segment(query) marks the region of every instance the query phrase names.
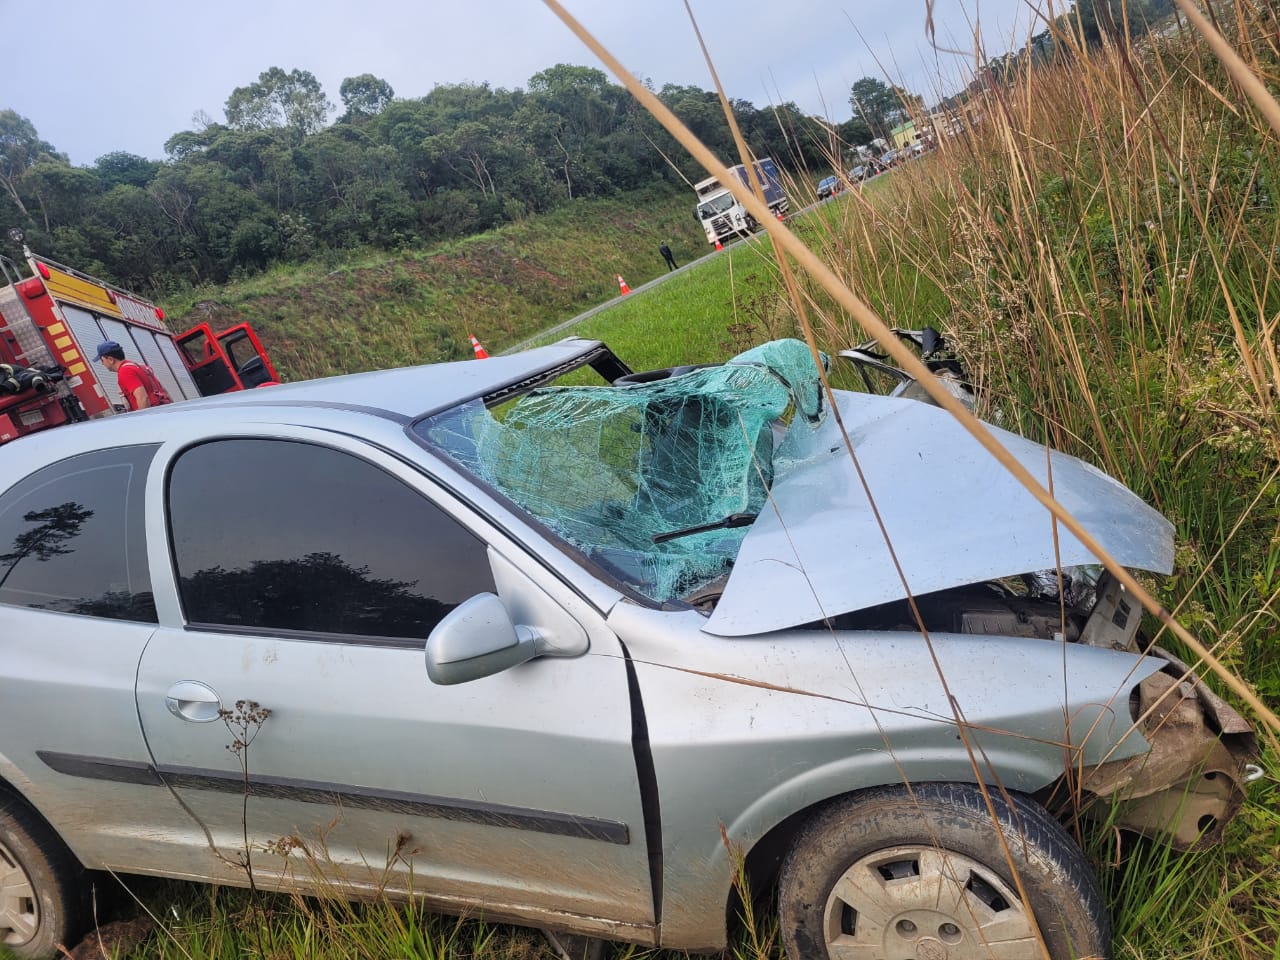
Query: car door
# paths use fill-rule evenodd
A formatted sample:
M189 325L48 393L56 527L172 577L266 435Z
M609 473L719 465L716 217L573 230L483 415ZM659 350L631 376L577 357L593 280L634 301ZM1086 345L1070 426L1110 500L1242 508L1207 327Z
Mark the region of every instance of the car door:
M144 654L138 679L138 709L158 770L201 822L217 852L210 862L223 876L252 868L259 882L336 883L365 891L409 891L441 905L533 922L576 916L635 926L630 934L642 940L655 914L634 753L626 669L620 646L594 611L495 530L468 514L414 469L356 440L291 428L290 434L213 440L176 452L163 485L166 514L152 523L169 527L169 571L180 595L182 624L161 626ZM480 592L497 592L511 610L542 610L542 630L590 651L574 658L543 657L496 675L455 686L432 685L425 671L424 640L436 623L460 602Z
M87 451L38 468L15 444L4 452L10 473L0 498L0 780L22 792L86 865L126 871L156 870L182 872L188 851L189 817L154 773L138 721L133 691L138 661L157 623L145 539L143 496L156 445L135 445ZM23 478L22 464L34 471Z

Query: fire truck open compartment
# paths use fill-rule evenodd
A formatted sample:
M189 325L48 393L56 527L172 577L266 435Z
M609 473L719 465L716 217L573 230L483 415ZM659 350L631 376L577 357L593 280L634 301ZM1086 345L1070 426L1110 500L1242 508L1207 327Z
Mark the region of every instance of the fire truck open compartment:
M175 341L185 363L202 395L210 395L236 390L253 388L280 381L260 341L250 326L244 323L234 325L216 334L208 323L201 323L178 336Z

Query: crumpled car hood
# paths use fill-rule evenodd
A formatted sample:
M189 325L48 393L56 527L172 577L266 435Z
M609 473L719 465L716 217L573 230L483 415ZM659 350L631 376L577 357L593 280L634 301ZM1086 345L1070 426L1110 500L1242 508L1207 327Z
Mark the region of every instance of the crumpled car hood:
M1097 563L1092 553L1059 524L1056 543L1052 516L947 411L918 401L836 391L841 416L911 592L917 594L1040 570ZM827 416L817 428L796 422L777 454L771 499L745 536L722 595L704 629L715 636L742 636L799 626L906 597L906 593L834 417ZM1173 526L1123 485L1078 458L1052 452L1052 494L1117 561L1127 567L1169 574L1173 563ZM991 431L1044 486L1051 486L1045 447L992 426Z

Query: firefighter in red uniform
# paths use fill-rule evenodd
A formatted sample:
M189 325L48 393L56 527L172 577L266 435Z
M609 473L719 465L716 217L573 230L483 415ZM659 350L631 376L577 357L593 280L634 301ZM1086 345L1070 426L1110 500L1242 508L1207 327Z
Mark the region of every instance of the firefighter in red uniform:
M130 411L171 403L171 399L149 366L125 359L123 348L116 341L105 341L97 346L97 359L109 371L116 374L123 398Z

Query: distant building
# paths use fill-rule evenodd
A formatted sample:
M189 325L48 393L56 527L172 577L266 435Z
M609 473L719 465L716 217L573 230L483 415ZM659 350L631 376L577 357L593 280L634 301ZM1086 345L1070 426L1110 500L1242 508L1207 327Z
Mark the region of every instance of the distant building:
M916 141L919 137L915 120L910 120L890 130L889 135L893 150L901 149Z
M948 137L953 137L982 123L981 100L977 98L955 97L945 101L932 113L927 118L926 137L931 136L938 141Z

